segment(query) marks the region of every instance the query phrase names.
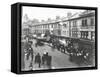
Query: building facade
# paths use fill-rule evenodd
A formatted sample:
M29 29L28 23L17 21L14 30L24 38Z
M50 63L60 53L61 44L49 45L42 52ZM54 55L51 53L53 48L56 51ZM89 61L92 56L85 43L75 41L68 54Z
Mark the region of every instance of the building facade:
M82 28L80 28L81 38L93 40L95 40L95 12L93 11L88 11L88 10L84 12L80 15L81 19L80 17L81 23L80 27Z
M80 27L81 21L79 17L79 13L74 14L68 21L69 21L69 27L70 25L69 29L70 33L70 37L75 38L80 38Z
M29 31L30 29L32 34L36 34L41 33L39 34L44 34L49 32L51 34L58 36L70 37L74 38L78 38L85 39L94 40L95 38L95 11L87 10L85 11L80 13L76 13L72 15L70 13L70 17L66 17L66 19L61 20L63 19L53 20L47 21L36 23L29 23L29 22L26 24L22 23L28 28L29 28ZM26 26L27 25L29 26Z
M95 40L95 11L87 10L81 13L79 13L73 16L68 20L69 22L69 33L70 37L75 38L87 39L91 40Z
M32 30L34 30L34 32L32 32L37 34L37 33L45 34L46 32L48 32L49 30L50 34L56 35L57 36L67 35L66 33L63 32L68 29L65 29L66 28L66 23L63 24L60 24L64 22L60 21L58 22L58 21L55 21L55 22L53 21L53 22L45 22L46 23L34 24L32 26L33 29ZM65 27L64 27L65 26ZM65 30L64 29L65 29Z

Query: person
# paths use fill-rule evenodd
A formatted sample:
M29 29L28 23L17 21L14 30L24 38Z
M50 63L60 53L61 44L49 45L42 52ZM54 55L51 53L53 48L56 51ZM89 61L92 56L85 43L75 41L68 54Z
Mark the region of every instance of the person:
M33 51L32 47L29 47L27 50L26 54L27 53L26 57L27 55L26 59L28 60L30 55L31 55L31 60L33 60Z
M34 54L33 56L33 50L31 46L28 51L30 52L27 54L31 56L31 62L29 67L33 67L33 58ZM29 56L28 55L28 57L29 57Z
M49 69L51 69L51 64L52 58L49 54L48 56L48 52L46 52L46 58L45 56L46 60L46 64Z
M49 55L48 54L47 60L47 64L48 68L52 69L51 68L51 63L52 57Z
M23 42L22 48L21 57L21 61L22 69L25 69L25 59L24 61L25 57L25 53L24 44Z
M37 55L35 57L35 63L38 64L39 69L41 66L41 57L39 53L37 53Z
M42 58L42 64L44 65L46 61L46 52L44 52Z

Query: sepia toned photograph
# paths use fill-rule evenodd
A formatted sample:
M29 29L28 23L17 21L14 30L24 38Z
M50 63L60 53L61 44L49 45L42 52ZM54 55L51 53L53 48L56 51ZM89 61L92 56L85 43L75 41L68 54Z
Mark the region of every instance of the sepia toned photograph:
M21 71L40 70L57 69L72 68L91 67L95 67L95 52L96 54L95 45L95 23L95 10L80 9L62 8L43 7L42 7L23 6L22 7L21 28Z

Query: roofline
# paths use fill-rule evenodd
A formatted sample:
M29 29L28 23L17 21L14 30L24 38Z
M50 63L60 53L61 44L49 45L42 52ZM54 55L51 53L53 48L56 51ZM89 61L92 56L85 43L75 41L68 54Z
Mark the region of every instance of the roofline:
M70 18L66 20L62 20L50 22L47 22L35 24L36 25L41 25L52 24L62 22L69 21L82 18L86 17L95 16L94 12L93 15L88 16L89 15L87 14L84 15L88 15L86 16L81 16L74 18L70 19ZM77 14L79 13L75 13L75 14L70 17L72 17Z

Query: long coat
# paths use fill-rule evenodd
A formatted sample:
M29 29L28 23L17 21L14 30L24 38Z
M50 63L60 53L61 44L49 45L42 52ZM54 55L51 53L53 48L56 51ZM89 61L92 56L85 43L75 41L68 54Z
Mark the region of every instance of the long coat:
M41 57L38 53L35 57L35 63L41 63Z
M47 65L50 66L51 66L52 57L48 55L47 59L46 57L47 61Z

